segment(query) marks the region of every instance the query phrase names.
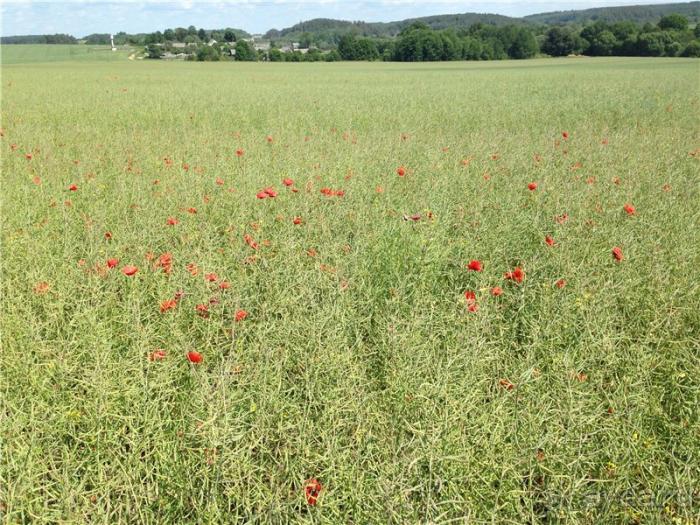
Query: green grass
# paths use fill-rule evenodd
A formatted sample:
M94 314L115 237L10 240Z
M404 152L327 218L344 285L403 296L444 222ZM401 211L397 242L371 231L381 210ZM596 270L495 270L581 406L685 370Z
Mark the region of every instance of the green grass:
M84 62L105 61L123 61L132 51L121 49L112 53L110 46L90 45L5 45L0 47L0 56L2 64L10 65L17 64L86 61Z
M695 523L698 517L700 362L699 211L699 129L698 60L615 58L443 64L213 64L134 61L7 65L2 69L2 353L0 507L5 523ZM306 505L303 483L315 476L324 486L317 506ZM172 273L166 274L146 258L172 253ZM176 309L160 314L159 305L180 290L185 292ZM202 277L210 271L232 284L223 292ZM527 274L520 286L502 278L517 265ZM464 291L475 290L479 311L468 313ZM204 363L192 366L184 357L191 349L203 353ZM259 201L255 193L272 185L280 195ZM165 360L151 363L147 356L159 347L168 351ZM484 261L481 274L465 269L470 259ZM322 187L345 190L344 197L324 197ZM214 298L207 320L194 309ZM119 272L128 263L140 268L133 278ZM255 252L243 240L247 233L262 245ZM612 247L621 246L625 260L614 262ZM103 269L111 256L121 260L116 269ZM622 211L628 201L638 210L633 217ZM238 309L249 312L245 321L233 321ZM292 177L298 194L280 184ZM497 299L488 292L495 285L505 290ZM504 378L516 385L509 391L498 383Z

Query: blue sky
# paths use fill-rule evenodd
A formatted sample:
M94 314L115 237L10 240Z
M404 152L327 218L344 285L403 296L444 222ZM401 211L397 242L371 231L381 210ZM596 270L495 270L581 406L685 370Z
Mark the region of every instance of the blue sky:
M228 27L240 28L253 33L264 32L269 29L287 27L301 21L319 17L369 21L389 21L428 15L474 12L519 16L547 11L609 6L668 3L674 1L652 0L535 0L527 2L515 0L469 1L457 0L230 0L208 1L190 0L172 1L148 0L134 1L70 0L58 1L0 0L1 32L3 36L27 34L67 33L80 37L91 33L146 32L191 25L208 29Z

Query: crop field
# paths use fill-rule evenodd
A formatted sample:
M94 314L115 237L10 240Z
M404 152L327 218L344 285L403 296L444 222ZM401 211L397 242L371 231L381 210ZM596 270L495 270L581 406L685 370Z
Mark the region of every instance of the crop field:
M298 64L157 62L43 51L41 46L6 46L2 51L2 231L0 513L4 523L373 523L644 523L695 524L700 514L700 69L693 59L583 58L440 64L335 63Z

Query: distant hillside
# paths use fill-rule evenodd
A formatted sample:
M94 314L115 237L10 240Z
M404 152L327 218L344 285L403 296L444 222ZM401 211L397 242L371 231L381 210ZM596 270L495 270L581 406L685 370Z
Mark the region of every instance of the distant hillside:
M684 3L628 6L615 7L595 8L583 10L559 11L531 15L524 17L526 21L545 24L562 24L573 23L582 24L599 20L609 22L631 21L641 24L648 23L657 23L662 17L671 13L677 13L686 17L692 22L700 22L700 1L695 1Z
M481 23L500 26L510 24L519 24L526 23L522 19L493 14L465 13L462 14L438 15L408 19L384 23L380 22L366 22L358 21L354 22L320 18L302 22L281 30L272 29L265 34L265 38L272 39L280 38L289 39L298 38L305 33L313 35L322 34L334 34L341 35L347 33L353 33L361 36L382 37L394 37L404 28L417 21L424 23L433 29L460 28L468 27L477 23Z
M74 37L66 34L55 34L53 35L28 35L6 36L0 37L0 44L8 45L9 44L76 44L78 40Z

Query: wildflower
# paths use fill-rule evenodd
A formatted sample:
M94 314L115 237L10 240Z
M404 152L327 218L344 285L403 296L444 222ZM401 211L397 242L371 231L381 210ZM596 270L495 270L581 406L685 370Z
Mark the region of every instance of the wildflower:
M178 219L177 219L173 217L168 217L167 222L166 220L167 225L173 226L178 224L179 223Z
M564 140L568 140L569 138L569 133L567 131L563 131L562 134L562 136Z
M208 318L209 316L209 310L208 305L204 304L198 304L195 309L198 315L203 318Z
M43 281L41 282L36 283L33 289L34 293L38 294L39 295L44 294L49 290L50 286L48 282Z
M567 283L566 280L562 279L560 279L555 282L555 286L556 286L561 289L565 287Z
M220 186L224 185L225 181L221 177L217 177L215 180L215 184L219 185Z
M127 265L122 268L122 273L126 276L132 276L134 275L138 272L138 268L132 265Z
M396 170L397 175L401 177L405 176L406 172L406 170L404 166L399 166Z
M516 267L512 272L508 272L504 274L505 279L514 281L518 283L522 283L525 275L523 270L519 267Z
M496 286L491 289L491 294L496 297L497 297L503 294L503 289L497 286Z
M563 224L568 221L569 217L567 213L565 213L558 216L555 216L555 221L560 224Z
M187 271L191 274L190 275L194 276L198 275L199 270L198 269L197 265L193 263L188 263L186 266Z
M620 248L616 246L612 250L612 254L615 260L619 262L620 261L622 261L624 257L621 248Z
M149 360L152 361L159 361L163 360L166 356L166 351L162 349L159 349L154 351L149 354Z
M77 191L78 187L76 184L71 184L68 189L70 190L68 191Z
M119 259L113 258L111 258L106 261L106 263L107 267L111 269L116 267L119 263Z
M545 243L550 246L554 246L556 244L554 240L550 235L546 235L545 238Z
M176 308L177 304L177 300L175 299L170 299L163 301L160 305L160 313L164 313L172 309Z
M470 290L466 290L464 294L466 301L471 304L475 303L476 299L476 297L475 292L474 292Z
M166 252L159 256L157 263L155 264L155 268L162 268L164 273L170 274L172 270L172 253Z
M252 237L248 234L244 234L244 240L249 246L251 248L254 250L257 250L259 246L257 242L254 241Z
M112 234L110 231L106 231L104 234L105 241L106 240L111 240L113 235Z
M508 391L512 391L514 388L516 386L507 379L500 379L499 381L499 385L504 388Z
M238 148L235 153L236 153L236 156L241 157L244 155L244 150L240 148Z
M471 260L468 265L468 269L472 271L481 272L483 268L482 262L478 260Z
M288 187L293 185L294 183L294 181L290 178L284 178L282 182L283 185Z
M206 280L210 282L214 282L218 280L218 278L217 274L212 272L213 273L208 273L204 276Z
M32 182L37 186L42 184L42 181L40 177L35 175L32 179Z
M295 217L293 220L293 224L295 225L299 225L302 224L302 220L301 217Z
M193 351L191 351L187 353L187 360L194 364L198 364L202 362L203 361L203 357L199 352Z
M278 194L273 188L269 187L263 190L269 197L273 198L277 196Z
M626 203L623 207L624 211L630 216L635 215L636 213L636 208L630 203Z
M266 141L269 143L272 143L273 141L273 137L269 135L266 137Z
M315 506L317 503L318 497L323 487L319 481L315 478L311 478L305 482L305 494L308 505Z
M248 312L244 310L240 309L241 310L237 310L234 317L236 322L239 322L243 320L248 316Z
M195 214L197 213L197 209L193 207L189 207L187 210L187 212L191 214Z
M530 182L527 186L530 191L534 191L536 190L538 186L536 182Z

